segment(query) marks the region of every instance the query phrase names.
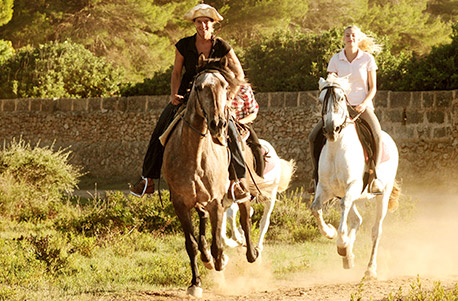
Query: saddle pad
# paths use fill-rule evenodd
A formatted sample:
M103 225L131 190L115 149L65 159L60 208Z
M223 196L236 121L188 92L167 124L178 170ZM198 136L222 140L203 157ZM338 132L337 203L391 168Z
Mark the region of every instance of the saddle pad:
M273 158L268 154L268 150L263 146L262 147L262 153L265 163L264 175L265 175L271 171L275 167L274 162L275 161L271 159Z
M175 126L180 120L186 111L186 110L185 106L181 106L184 108L177 112L173 120L164 132L159 138L160 142L164 147L166 143L169 135L170 135L173 130Z

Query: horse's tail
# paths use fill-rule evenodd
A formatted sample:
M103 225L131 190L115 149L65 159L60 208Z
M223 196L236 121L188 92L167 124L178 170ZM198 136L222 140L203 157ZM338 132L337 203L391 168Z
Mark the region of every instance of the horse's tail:
M278 192L282 192L286 190L287 189L296 170L296 164L294 160L292 159L289 161L283 160L285 159L280 159L281 169L281 173L279 181Z
M388 205L388 210L391 212L395 211L398 208L399 204L399 197L401 193L401 191L400 184L397 182L399 181L394 180L392 191L389 198Z

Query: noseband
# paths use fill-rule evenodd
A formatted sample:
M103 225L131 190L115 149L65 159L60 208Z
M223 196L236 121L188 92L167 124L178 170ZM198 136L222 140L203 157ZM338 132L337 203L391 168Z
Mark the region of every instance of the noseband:
M324 121L324 117L326 114L327 116L329 103L331 97L332 95L336 102L337 100L337 96L335 90L336 89L344 90L340 85L335 84L328 86L327 86L321 89L321 91L326 90L326 93L323 102L321 115L323 127L323 131L326 133L325 125ZM339 133L349 124L353 123L359 118L362 113L363 112L360 112L353 118L350 117L349 114L345 114L345 118L343 122L340 126L337 127L337 133ZM349 108L354 111L352 107L349 103L345 93L344 94L345 101L347 108L347 112ZM340 106L339 102L336 104Z

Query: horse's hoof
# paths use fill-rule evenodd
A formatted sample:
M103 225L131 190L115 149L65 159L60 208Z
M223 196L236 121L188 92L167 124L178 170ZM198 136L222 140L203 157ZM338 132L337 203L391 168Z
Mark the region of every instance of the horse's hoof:
M212 270L214 269L214 265L212 261L206 262L204 262L202 261L203 264L207 269Z
M342 257L343 263L343 268L346 269L350 269L354 267L354 256L344 256L346 257Z
M203 289L200 287L193 285L194 286L190 286L187 290L187 294L193 297L198 298L202 298L203 293Z
M225 254L222 255L221 266L221 271L224 270L228 263L229 259L229 257Z
M337 232L335 228L332 224L327 224L328 228L327 229L323 229L323 233L322 234L329 239L335 239L337 236Z
M365 272L365 277L368 279L374 280L378 278L377 277L376 271L369 269Z
M345 247L337 247L337 251L340 256L345 256L343 257L347 256L347 248Z

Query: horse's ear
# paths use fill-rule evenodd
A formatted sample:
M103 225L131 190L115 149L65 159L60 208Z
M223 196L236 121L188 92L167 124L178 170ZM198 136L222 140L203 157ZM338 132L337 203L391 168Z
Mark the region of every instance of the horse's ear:
M323 90L322 89L326 83L326 80L324 78L320 77L319 82L319 90Z

